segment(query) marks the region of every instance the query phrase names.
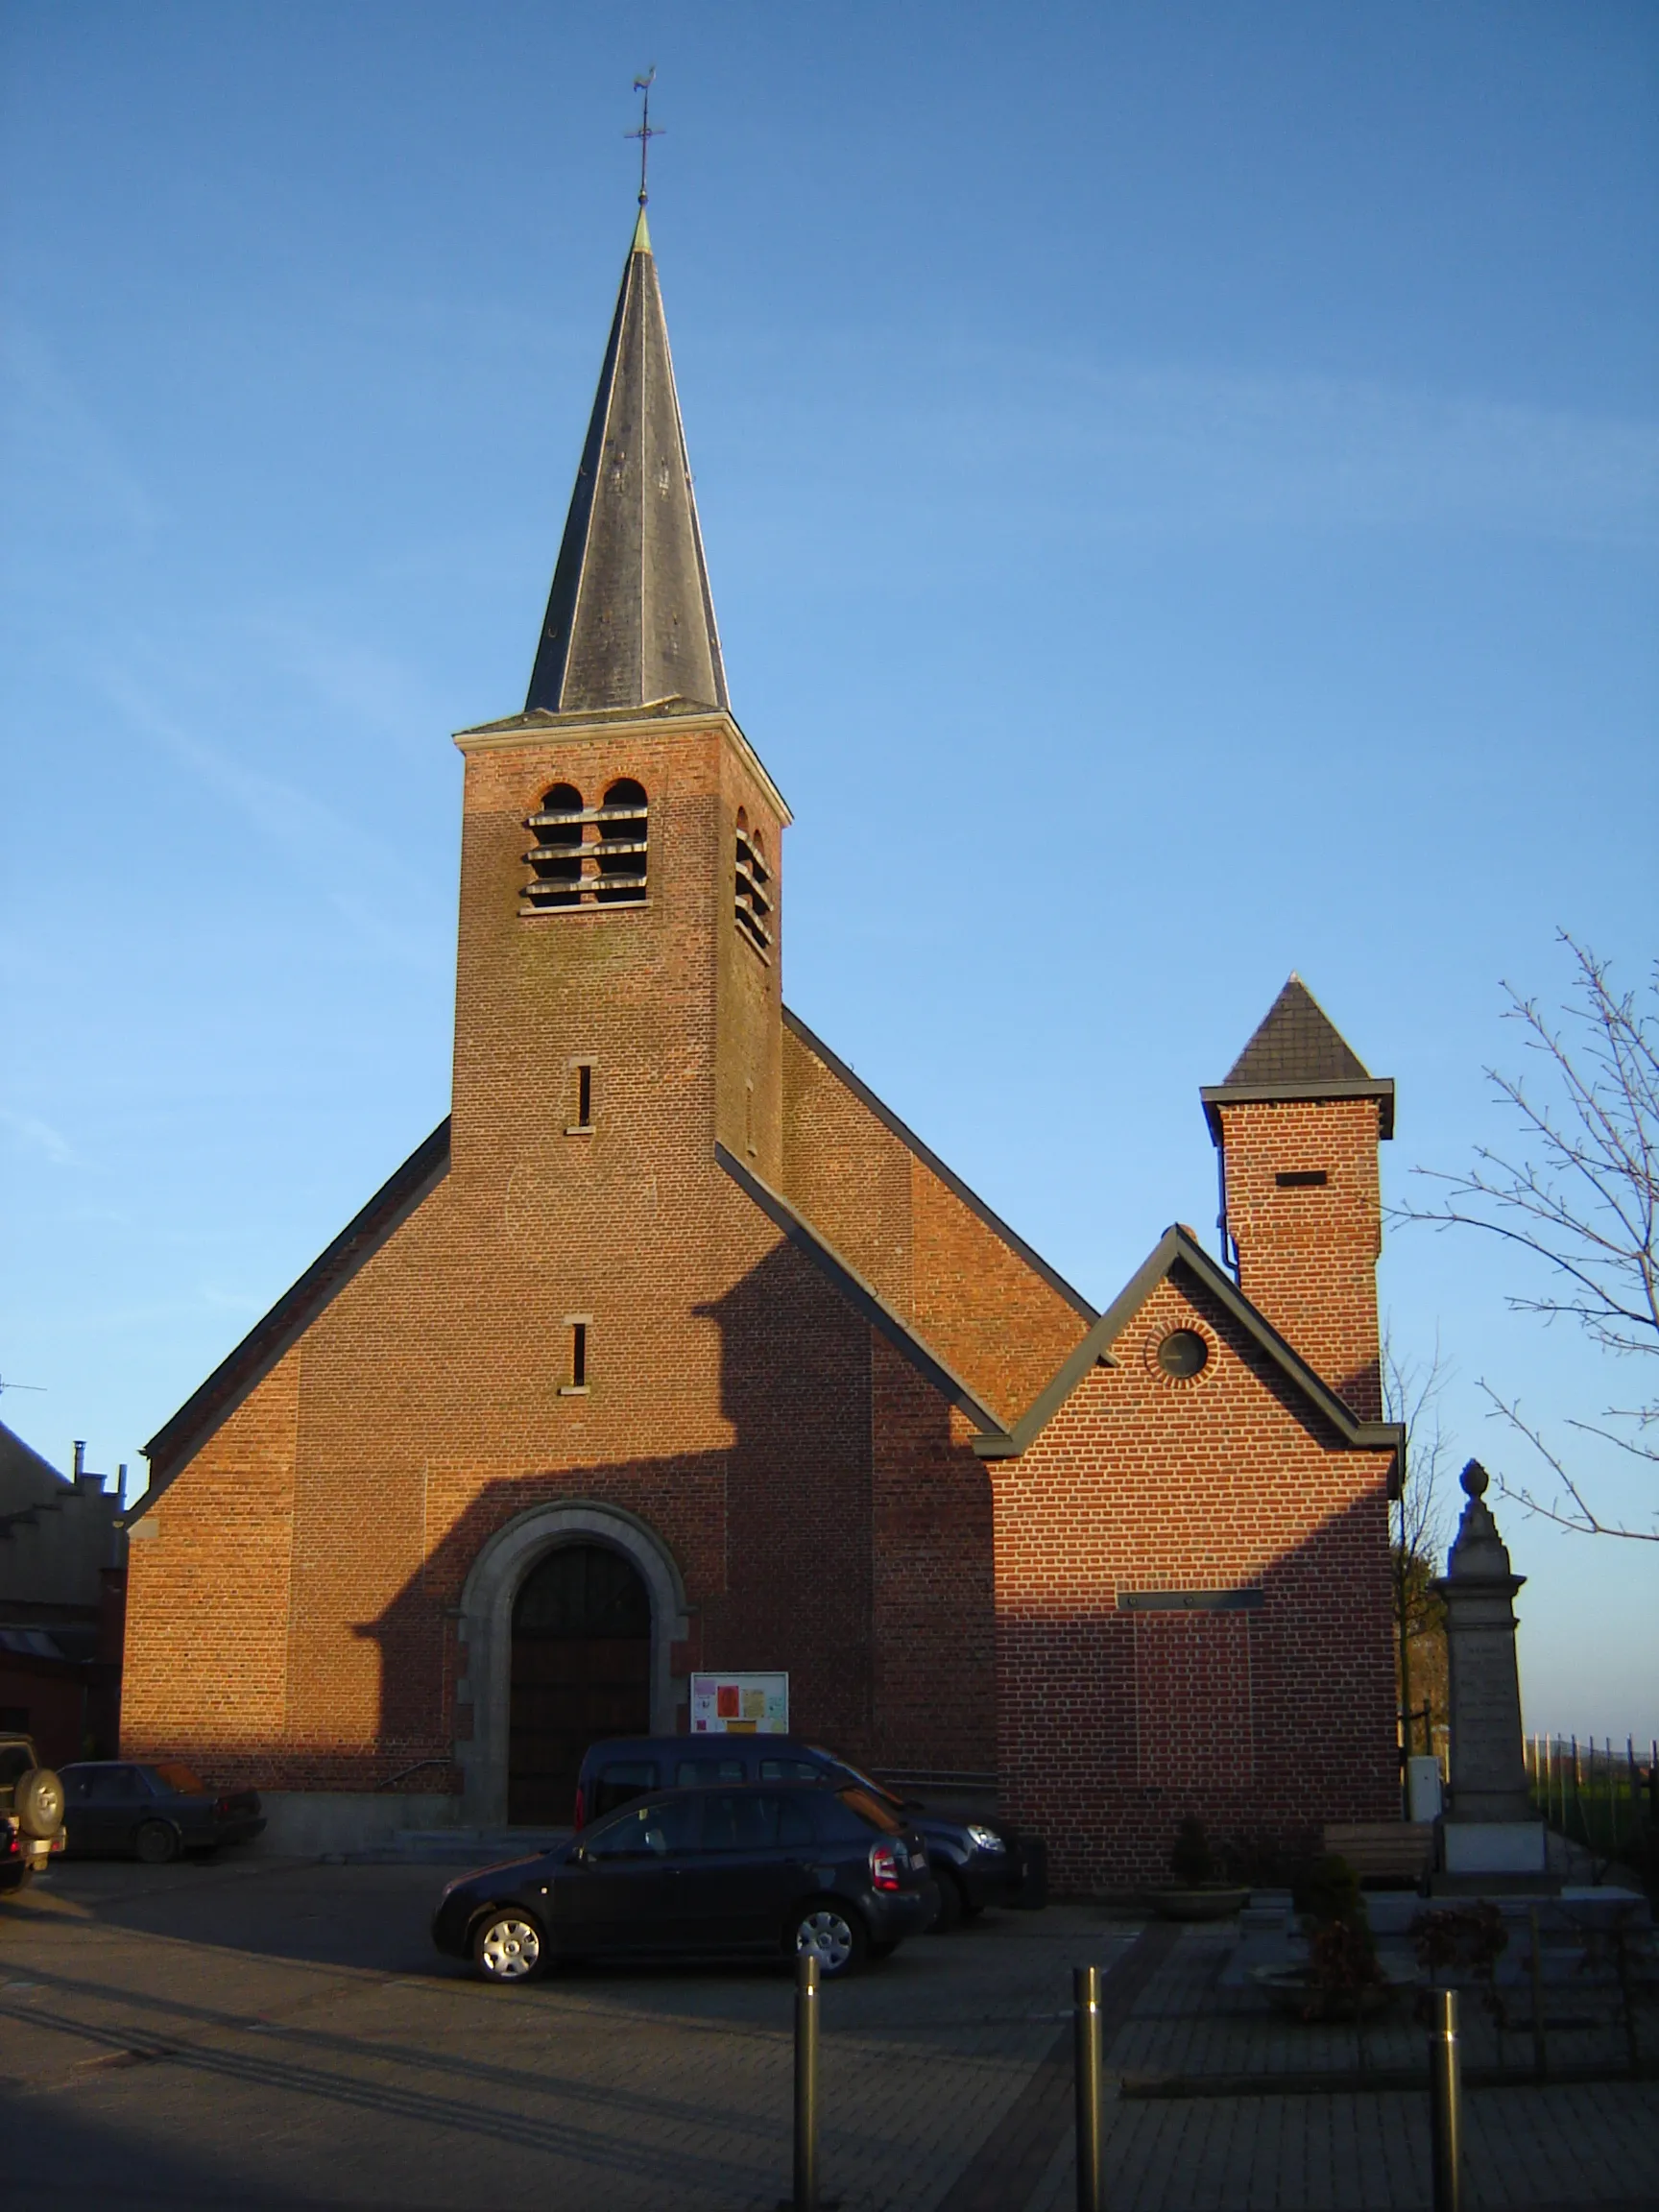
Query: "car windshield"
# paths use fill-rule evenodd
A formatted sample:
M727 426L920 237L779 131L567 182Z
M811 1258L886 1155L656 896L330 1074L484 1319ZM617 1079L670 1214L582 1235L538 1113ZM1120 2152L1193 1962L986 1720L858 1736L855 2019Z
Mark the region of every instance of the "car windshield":
M896 1815L892 1803L881 1793L874 1793L863 1788L853 1787L840 1790L837 1793L841 1801L869 1824L889 1835L902 1834L903 1824Z
M193 1770L180 1762L165 1762L148 1767L147 1772L158 1780L165 1789L180 1794L206 1794L206 1786Z
M903 1810L904 1800L850 1763L814 1745L814 1755L827 1763L830 1779L848 1784L873 1797L896 1813Z

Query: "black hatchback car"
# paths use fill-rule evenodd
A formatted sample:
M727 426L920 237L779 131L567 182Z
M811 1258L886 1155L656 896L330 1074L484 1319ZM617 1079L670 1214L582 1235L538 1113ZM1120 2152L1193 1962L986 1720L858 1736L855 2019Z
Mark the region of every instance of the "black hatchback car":
M603 1740L589 1746L580 1767L573 1816L576 1828L652 1789L703 1787L740 1782L813 1781L862 1790L903 1826L920 1833L939 1892L934 1928L945 1933L992 1905L1037 1911L1046 1903L1046 1861L1042 1839L1011 1830L999 1821L960 1816L898 1795L832 1752L794 1737L727 1734Z
M171 1761L151 1765L113 1761L70 1763L60 1769L72 1854L134 1855L146 1863L165 1864L185 1852L248 1840L261 1833L266 1825L257 1792L248 1790L215 1793L184 1764Z
M850 1976L869 1958L881 1959L924 1926L933 1907L923 1839L862 1790L793 1784L652 1793L585 1829L578 1839L543 1854L462 1878L444 1890L432 1925L438 1950L472 1961L486 1981L526 1982L557 1960L614 1956L703 1955L786 1958L814 1951L825 1979Z

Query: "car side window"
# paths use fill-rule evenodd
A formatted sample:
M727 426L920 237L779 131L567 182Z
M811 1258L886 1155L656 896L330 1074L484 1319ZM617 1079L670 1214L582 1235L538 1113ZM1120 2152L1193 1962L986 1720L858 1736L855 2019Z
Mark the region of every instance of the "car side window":
M137 1767L124 1766L109 1770L107 1789L99 1794L123 1803L138 1800L149 1794L141 1771Z
M694 1848L696 1800L673 1800L666 1803L639 1805L586 1841L586 1857L600 1862L659 1860Z
M722 1783L741 1782L746 1779L743 1762L737 1759L699 1759L683 1761L676 1767L675 1788L710 1788Z
M817 1764L801 1758L763 1758L760 1764L759 1776L762 1781L791 1781L813 1782L827 1779L826 1770Z
M60 1776L63 1783L66 1805L85 1804L90 1801L94 1793L95 1774L84 1770L79 1772L71 1771Z
M796 1794L781 1798L778 1837L779 1846L810 1846L817 1842L817 1833L811 1801Z
M799 1800L766 1792L746 1791L711 1794L705 1800L702 1847L706 1851L752 1851L816 1840L810 1815Z
M28 1747L22 1744L0 1745L0 1788L12 1788L35 1764Z
M657 1787L659 1780L657 1763L653 1760L608 1763L600 1768L595 1784L593 1816L600 1817Z

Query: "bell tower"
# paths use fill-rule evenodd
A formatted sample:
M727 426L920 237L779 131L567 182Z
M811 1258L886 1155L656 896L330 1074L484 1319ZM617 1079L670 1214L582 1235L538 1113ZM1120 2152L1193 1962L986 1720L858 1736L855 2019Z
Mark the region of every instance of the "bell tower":
M546 1226L570 1262L591 1242L595 1268L631 1240L625 1223L663 1222L666 1195L712 1166L715 1140L773 1181L781 1171L781 839L789 811L731 710L651 238L642 207L631 241L522 712L456 734L466 760L451 1170L487 1205L513 1207L526 1186L565 1192L575 1210Z

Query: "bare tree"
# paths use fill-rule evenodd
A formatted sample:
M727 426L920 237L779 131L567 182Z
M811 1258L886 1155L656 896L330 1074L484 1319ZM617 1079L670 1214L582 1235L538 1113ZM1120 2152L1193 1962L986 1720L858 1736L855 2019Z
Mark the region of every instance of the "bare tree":
M1521 1122L1522 1145L1515 1159L1479 1146L1474 1168L1462 1173L1415 1169L1447 1188L1439 1206L1399 1209L1398 1218L1479 1229L1503 1240L1543 1270L1538 1290L1509 1295L1510 1308L1554 1320L1569 1317L1616 1359L1659 1359L1659 961L1648 980L1653 1010L1614 989L1609 963L1561 930L1577 971L1558 1023L1506 983L1507 1018L1523 1025L1525 1047L1540 1057L1543 1097L1521 1077L1484 1071ZM1499 1479L1500 1489L1527 1509L1573 1531L1659 1542L1659 1532L1604 1518L1592 1503L1582 1480L1511 1399L1480 1381L1493 1408L1541 1456L1560 1486L1549 1495ZM1609 1443L1659 1472L1659 1392L1652 1368L1643 1367L1629 1404L1605 1407L1599 1421L1571 1421L1570 1427Z
M1440 1479L1452 1449L1441 1419L1441 1398L1451 1373L1437 1339L1431 1357L1419 1359L1400 1355L1390 1326L1384 1332L1381 1360L1386 1418L1406 1426L1407 1447L1395 1510L1392 1553L1399 1685L1406 1752L1412 1750L1413 1671L1426 1690L1444 1689L1444 1610L1431 1589L1447 1536ZM1425 1749L1432 1750L1432 1719Z

